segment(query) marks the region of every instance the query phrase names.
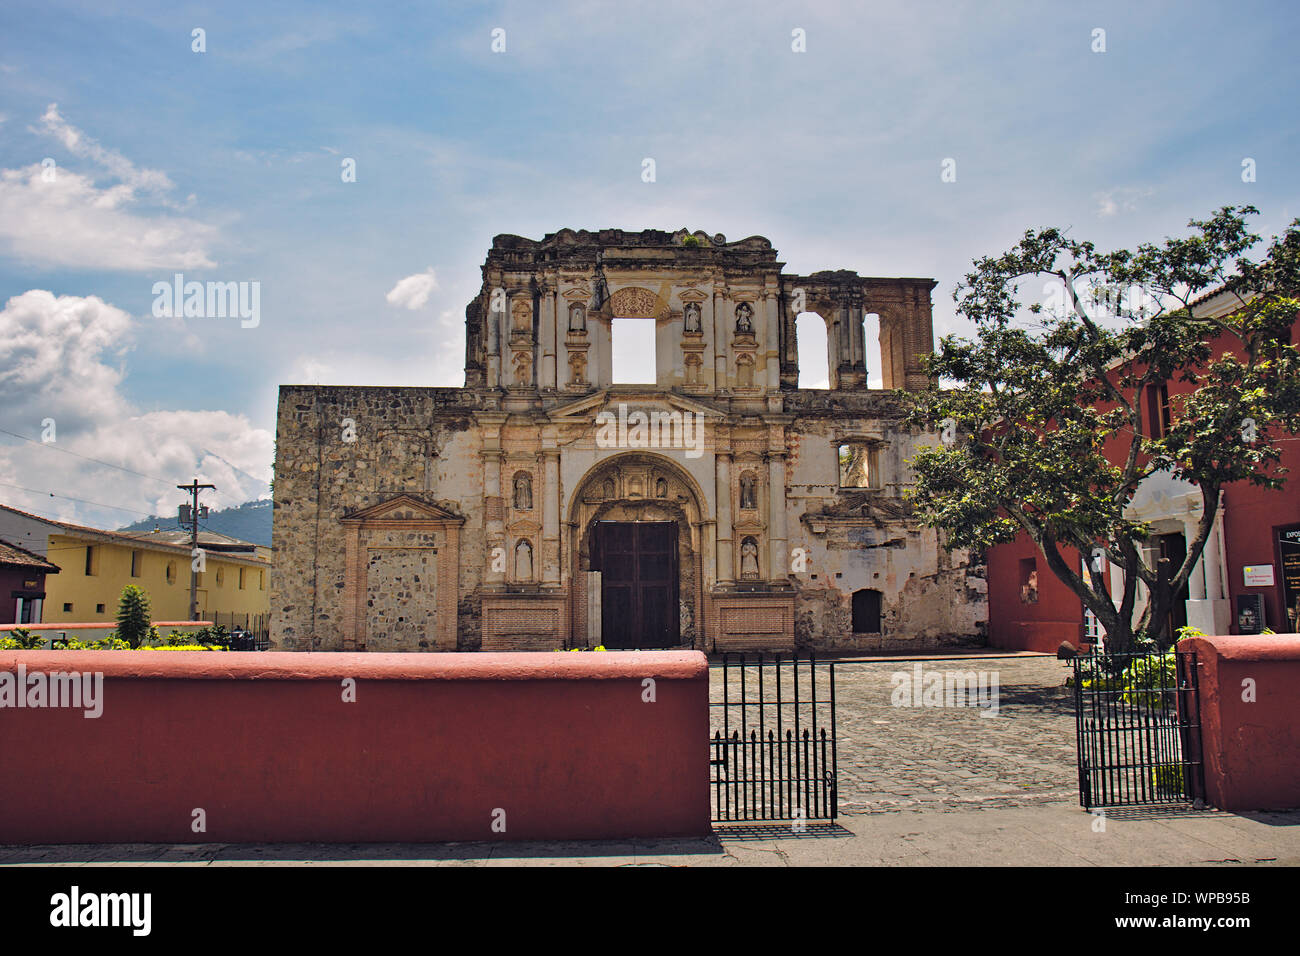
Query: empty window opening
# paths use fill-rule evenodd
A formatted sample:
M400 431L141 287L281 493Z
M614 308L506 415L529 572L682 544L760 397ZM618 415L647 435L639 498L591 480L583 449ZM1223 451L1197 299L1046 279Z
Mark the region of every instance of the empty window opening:
M1020 598L1023 604L1036 604L1038 600L1038 577L1035 557L1020 559L1019 566Z
M812 312L803 312L796 317L796 330L799 370L798 388L830 389L829 378L826 323L820 314Z
M848 489L880 488L879 461L878 451L875 445L868 443L846 443L838 446L839 474L840 487Z
M648 319L616 318L611 321L612 349L612 370L613 382L617 384L654 384L657 380L655 330L656 322Z
M882 355L880 349L880 316L875 313L869 313L864 316L863 327L864 359L866 368L867 386L872 389L880 389L884 387Z

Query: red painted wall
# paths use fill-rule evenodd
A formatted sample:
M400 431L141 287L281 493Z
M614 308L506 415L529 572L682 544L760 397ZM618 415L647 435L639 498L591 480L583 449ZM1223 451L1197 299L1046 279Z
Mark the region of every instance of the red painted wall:
M1179 642L1179 650L1194 650L1198 656L1201 720L1207 801L1224 810L1300 809L1300 652L1300 636L1196 637ZM1243 701L1243 680L1253 680L1255 701Z
M439 654L0 651L0 670L103 672L103 716L87 719L79 709L0 709L0 843L121 842L341 842L570 839L696 835L710 832L707 660L700 652L517 654ZM206 811L206 833L190 829L194 808ZM356 680L356 703L342 702L344 678ZM654 678L656 702L643 702L642 680ZM505 810L506 832L491 830L496 808Z
M0 624L15 624L16 599L12 595L13 591L28 591L26 583L36 581L36 592L44 591L44 573L35 573L29 568L0 567Z
M1023 533L1015 541L990 549L988 556L989 642L992 647L1055 653L1062 641L1068 641L1077 648L1081 646L1083 629L1081 603L1071 590L1048 568L1046 559L1029 538ZM1038 603L1026 603L1021 600L1020 577L1020 561L1025 558L1036 558L1038 589ZM1062 549L1061 554L1074 567L1079 561L1078 553L1072 549Z

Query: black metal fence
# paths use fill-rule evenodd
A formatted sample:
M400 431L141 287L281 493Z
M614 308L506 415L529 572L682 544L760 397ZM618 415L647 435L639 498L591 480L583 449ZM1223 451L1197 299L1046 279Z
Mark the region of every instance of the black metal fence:
M835 719L835 663L801 658L728 653L711 672L711 765L712 819L716 821L740 821L836 819L838 809L836 724Z
M269 614L258 614L227 612L215 612L210 617L212 624L225 627L232 636L231 650L262 651L269 649Z
M1196 658L1194 652L1172 652L1165 654L1096 655L1076 657L1073 662L1080 802L1085 808L1135 806L1176 803L1202 804L1205 793Z

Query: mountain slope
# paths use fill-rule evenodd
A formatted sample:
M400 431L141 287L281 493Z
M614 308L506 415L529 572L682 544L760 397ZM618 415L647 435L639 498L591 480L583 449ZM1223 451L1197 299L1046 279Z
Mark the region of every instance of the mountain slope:
M256 544L270 546L272 529L272 501L267 499L246 502L236 507L210 512L207 521L200 521L200 528L216 532ZM178 527L176 514L168 516L157 516L145 519L117 529L121 531L151 531L156 527L167 531Z

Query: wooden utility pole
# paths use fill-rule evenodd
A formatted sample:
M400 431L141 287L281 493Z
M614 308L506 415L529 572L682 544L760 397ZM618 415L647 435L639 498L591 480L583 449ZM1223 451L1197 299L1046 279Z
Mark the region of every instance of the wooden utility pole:
M190 519L191 551L190 610L190 620L196 622L199 618L197 604L197 578L198 572L195 565L195 559L199 557L198 542L198 529L199 511L198 496L201 489L215 489L216 485L208 484L199 484L196 477L191 484L175 486L180 490L191 492Z

